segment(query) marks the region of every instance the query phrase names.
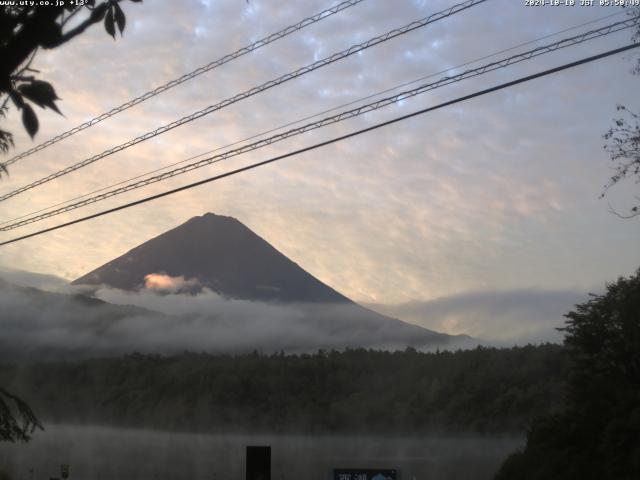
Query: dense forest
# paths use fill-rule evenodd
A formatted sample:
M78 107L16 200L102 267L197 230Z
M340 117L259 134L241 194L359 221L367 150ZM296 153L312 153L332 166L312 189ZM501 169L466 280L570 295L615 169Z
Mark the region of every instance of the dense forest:
M558 411L563 405L568 363L563 347L551 344L506 349L484 348L453 352L421 353L411 349L399 352L365 350L323 351L310 355L253 355L230 356L187 353L166 357L135 354L117 358L52 363L0 365L0 383L27 399L44 423L86 423L187 431L353 432L417 433L438 430L465 432L523 432L534 418Z

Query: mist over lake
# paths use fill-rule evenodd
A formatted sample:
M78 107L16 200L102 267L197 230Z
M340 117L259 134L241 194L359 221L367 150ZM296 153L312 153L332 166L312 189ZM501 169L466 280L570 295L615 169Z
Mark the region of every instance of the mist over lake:
M491 478L507 455L523 445L524 438L512 435L465 435L377 436L226 435L177 433L89 426L49 425L26 445L0 443L0 461L17 480L44 479L60 476L60 464L70 464L70 478L83 480L144 479L238 480L244 478L245 446L250 445L270 445L272 449L272 480L298 479L327 480L332 468L397 468L403 480L482 480Z

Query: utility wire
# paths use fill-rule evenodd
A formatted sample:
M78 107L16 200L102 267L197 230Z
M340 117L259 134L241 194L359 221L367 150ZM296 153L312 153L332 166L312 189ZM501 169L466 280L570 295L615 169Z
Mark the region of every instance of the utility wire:
M159 135L252 96L345 58L369 48L451 16L488 0L467 0L444 10L372 38L362 43L352 46L347 49L333 54L323 59L284 75L210 106L147 133L81 161L68 167L15 190L0 196L0 201L4 201L24 192L91 164L101 159Z
M90 127L172 88L247 54L318 22L360 3L365 0L346 0L328 9L306 18L275 33L269 35L251 44L196 69L189 73L185 74L141 95L52 138L32 148L13 157L2 164L6 167L16 162Z
M177 193L263 166L344 140L417 116L494 92L568 69L614 55L640 46L640 42L611 50L557 67L511 81L439 104L404 115L325 141L255 163L164 192L150 196L122 205L28 234L1 242L0 246L6 245L20 241L119 211Z
M423 76L411 81L402 83L378 92L348 102L270 129L233 142L158 168L76 196L49 206L0 222L0 226L18 221L22 219L72 202L148 176L188 162L196 159L249 141L340 109L374 98L445 73L451 72L489 58L529 45L537 43L543 40L617 16L628 14L623 10L552 33L472 60L467 61L461 64Z
M147 178L65 206L54 210L0 227L0 231L7 231L52 217L64 213L140 188L207 166L322 127L371 112L412 97L444 86L493 71L571 46L575 45L640 25L640 17L636 17L593 30L490 63L461 73L443 78L437 81L419 86L347 111L277 134L220 154Z

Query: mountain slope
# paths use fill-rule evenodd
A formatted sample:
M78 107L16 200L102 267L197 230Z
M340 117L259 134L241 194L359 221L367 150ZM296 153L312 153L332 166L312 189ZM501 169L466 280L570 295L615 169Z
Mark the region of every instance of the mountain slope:
M234 298L267 301L337 303L347 303L351 301L315 278L286 257L236 219L209 213L195 218L142 244L116 259L75 280L74 284L105 285L124 290L136 290L144 286L146 274L163 273L173 277L182 276L186 279L197 279L200 284L224 296Z
M266 344L259 339L261 332L271 339L268 344L286 350L317 348L372 347L379 348L431 347L467 343L472 340L465 336L449 336L376 313L357 304L312 276L234 218L209 213L197 217L142 244L116 259L75 280L74 284L104 285L127 291L136 291L144 288L146 275L159 274L188 279L191 290L205 287L227 298L262 302L256 313L249 314L254 318L236 317L231 326L240 332L249 322L252 326L242 343L246 347ZM284 308L274 316L264 313L280 307Z

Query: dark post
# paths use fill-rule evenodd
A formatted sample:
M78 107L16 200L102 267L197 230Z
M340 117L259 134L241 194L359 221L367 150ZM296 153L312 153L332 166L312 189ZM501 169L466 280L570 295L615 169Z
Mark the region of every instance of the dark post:
M271 480L271 446L246 446L246 480Z

